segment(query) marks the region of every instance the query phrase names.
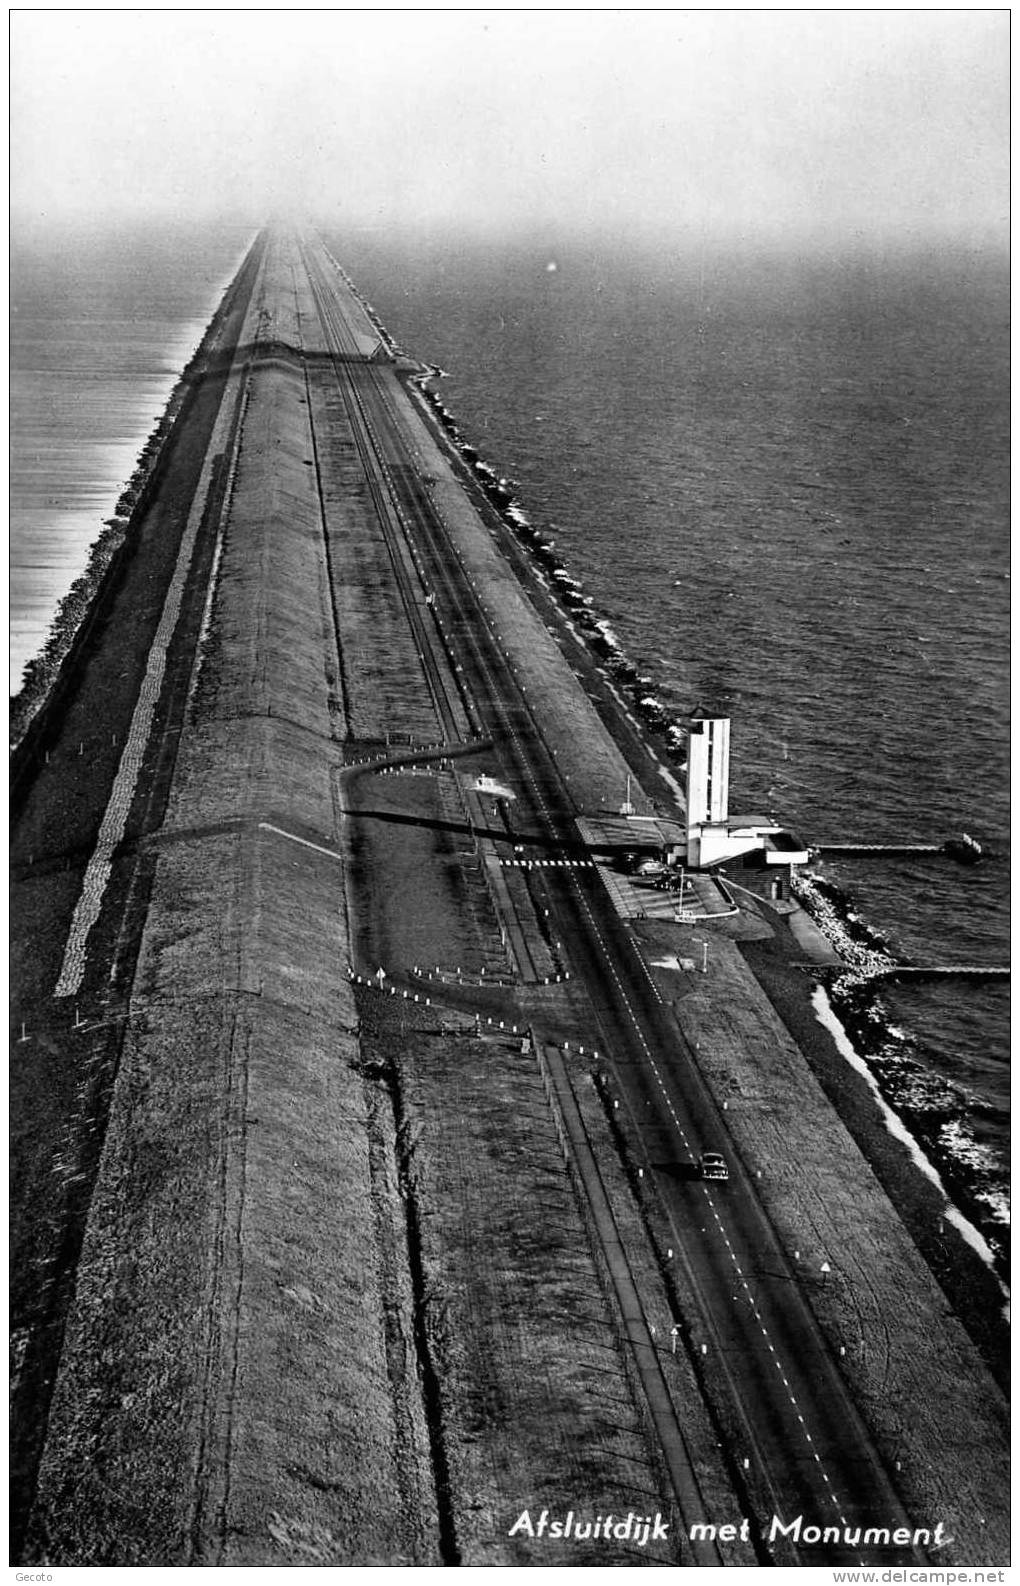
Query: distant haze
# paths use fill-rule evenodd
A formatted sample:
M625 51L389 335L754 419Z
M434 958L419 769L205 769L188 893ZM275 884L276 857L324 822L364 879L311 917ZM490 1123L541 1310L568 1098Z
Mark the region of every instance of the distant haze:
M1008 210L1008 11L295 12L15 11L12 15L12 201L15 230L49 223L214 216L258 223L271 211L300 211L332 227L495 233L627 232L648 240L786 242L795 247L942 240L1003 241Z

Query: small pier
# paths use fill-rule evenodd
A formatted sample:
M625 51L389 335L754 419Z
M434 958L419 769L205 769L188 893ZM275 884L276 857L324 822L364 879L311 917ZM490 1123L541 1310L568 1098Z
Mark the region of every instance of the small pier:
M916 853L944 853L938 842L812 842L810 850L824 860L832 858L854 858L858 855L873 855L884 860L896 860L909 858Z
M951 837L940 843L824 843L810 845L812 854L819 857L838 857L871 856L882 858L933 856L951 859L961 864L974 865L984 856L981 844L965 833L957 837Z
M895 979L918 979L965 978L980 980L1008 978L1011 974L1011 966L989 965L895 965L883 972L884 978Z
M864 843L824 843L811 845L813 853L823 857L836 856L872 855L888 857L910 856L920 854L940 855L944 852L940 844L886 844Z

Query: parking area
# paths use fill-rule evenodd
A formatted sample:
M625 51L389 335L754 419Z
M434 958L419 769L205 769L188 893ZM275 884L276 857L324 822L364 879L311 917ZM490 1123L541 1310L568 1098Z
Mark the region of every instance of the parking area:
M628 919L650 919L674 922L679 924L725 918L738 913L737 903L722 879L706 873L687 873L683 875L681 892L681 872L675 873L675 886L667 890L656 885L654 879L623 874L608 864L599 863L597 867L621 917Z

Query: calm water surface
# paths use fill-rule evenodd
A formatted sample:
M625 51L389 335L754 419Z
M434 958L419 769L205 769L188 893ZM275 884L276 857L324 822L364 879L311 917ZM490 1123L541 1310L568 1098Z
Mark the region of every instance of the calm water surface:
M193 351L251 235L235 228L100 234L63 231L13 240L11 254L11 593L10 686L16 693L25 662L40 649L57 603L83 569L89 550L132 472L138 453L164 408L175 381Z

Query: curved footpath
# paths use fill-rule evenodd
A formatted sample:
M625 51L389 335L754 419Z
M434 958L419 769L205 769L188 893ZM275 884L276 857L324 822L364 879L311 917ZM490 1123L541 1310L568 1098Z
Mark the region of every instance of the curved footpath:
M15 1053L15 1509L20 1557L87 1565L863 1563L1003 1564L1007 1552L1005 1401L903 1223L740 953L780 936L764 899L710 930L707 972L691 971L707 928L621 920L595 869L507 864L517 853L576 854L579 818L617 804L631 764L644 808L662 802L662 783L573 638L543 620L514 570L515 553L386 352L364 307L315 238L264 234L216 328L192 413L175 427L105 634L91 642L15 826ZM735 1168L729 1192L692 1181L689 1156L722 1140Z

